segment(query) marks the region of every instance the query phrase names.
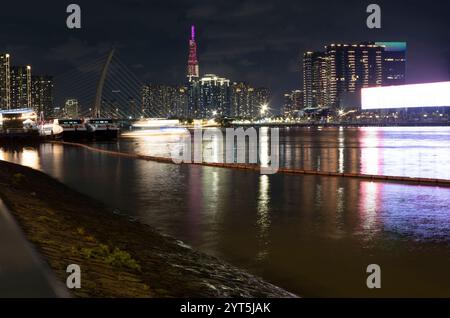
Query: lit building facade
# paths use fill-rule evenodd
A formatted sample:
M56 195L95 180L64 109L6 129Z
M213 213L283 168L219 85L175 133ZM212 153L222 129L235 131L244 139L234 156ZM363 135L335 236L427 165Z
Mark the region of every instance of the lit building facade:
M376 42L375 44L384 47L383 58L383 86L405 85L406 80L406 66L407 58L406 54L407 50L407 46L406 42Z
M32 108L31 83L31 66L14 66L10 68L10 77L11 99L11 103L10 107L13 109L22 108Z
M10 77L10 55L6 53L7 54L0 54L0 109L11 109Z
M230 80L218 76L214 74L207 74L200 79L199 109L198 118L205 118L226 116L230 116L230 99L231 95L230 84Z
M150 117L170 117L173 111L176 91L175 87L169 85L153 84L147 84L142 87L142 109L145 116Z
M199 117L201 112L200 109L199 103L200 95L200 82L197 80L192 80L187 83L186 88L187 86L188 105L187 114L187 118L191 118L191 119Z
M292 117L298 115L300 111L304 108L304 95L302 90L294 90L292 91L284 94L283 116L288 117Z
M129 118L134 119L136 119L140 117L141 115L139 108L139 103L133 98L129 98L128 101L128 106L127 110L128 114L127 114Z
M362 88L375 87L390 85L399 85L405 82L406 76L406 44L398 45L393 42L379 42L375 43L343 44L333 44L326 46L325 52L309 52L305 53L303 61L304 107L311 108L360 108L360 96Z
M329 83L327 92L328 106L333 108L350 107L350 108L357 107L360 99L360 93L362 88L382 86L382 59L383 47L373 44L355 44L351 45L343 44L333 44L326 47L326 52L328 60Z
M78 100L73 98L72 98L65 100L64 109L64 113L65 117L72 119L76 119L79 118L79 109L80 109Z
M32 76L31 81L32 107L34 111L38 114L43 113L46 118L53 117L53 77L44 75L40 75L38 76Z
M197 80L199 77L199 65L197 55L197 44L195 38L195 26L191 26L191 37L189 41L189 53L187 71L187 76L189 81Z
M187 68L187 78L188 80L186 86L187 106L185 111L183 115L184 118L189 118L191 119L200 117L201 113L200 104L199 106L200 99L199 64L197 54L197 44L195 38L195 26L191 26L191 36L189 42L189 54Z
M174 104L173 117L180 118L184 119L189 117L188 114L188 90L187 86L181 85L177 87L176 86L176 90L174 98L175 98Z
M326 53L318 52L307 52L304 54L303 65L303 91L305 92L304 97L304 106L309 108L316 107L324 107L327 103L327 91L329 79L329 73L328 60Z
M233 83L231 86L231 105L230 116L236 118L247 119L251 118L254 112L253 107L254 95L255 89L247 84L249 83L242 82L237 83Z
M257 117L261 115L261 113L260 113L263 108L267 108L267 110L270 105L270 101L271 95L270 89L265 87L257 87L259 88L255 88L253 104L253 117Z
M187 68L187 82L185 86L176 89L174 107L179 118L202 119L216 117L225 117L256 118L260 113L261 106L267 107L270 97L270 91L265 88L255 88L251 87L246 83L233 83L232 85L228 79L212 74L206 74L200 78L197 45L195 38L195 27L192 25L189 46L189 54Z
M231 86L231 110L230 115L235 118L246 119L254 119L260 117L261 113L261 109L268 106L270 98L270 90L264 87L254 88L247 83L243 82L233 83Z

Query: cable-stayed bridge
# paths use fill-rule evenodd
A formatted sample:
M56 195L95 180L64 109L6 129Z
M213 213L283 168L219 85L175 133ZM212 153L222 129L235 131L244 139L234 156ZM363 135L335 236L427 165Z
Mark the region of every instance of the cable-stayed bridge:
M163 111L156 106L149 109L142 110L141 91L143 83L127 64L123 62L117 50L113 50L95 58L91 58L80 61L77 66L69 71L54 77L55 93L55 105L62 108L68 99L75 99L78 101L80 117L105 117L119 119L156 118L163 117Z

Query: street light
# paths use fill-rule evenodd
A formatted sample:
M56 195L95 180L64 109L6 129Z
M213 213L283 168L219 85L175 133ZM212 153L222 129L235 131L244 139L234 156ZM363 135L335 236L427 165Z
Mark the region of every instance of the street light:
M265 115L268 110L268 104L266 103L267 104L262 104L261 107L260 111L261 115Z

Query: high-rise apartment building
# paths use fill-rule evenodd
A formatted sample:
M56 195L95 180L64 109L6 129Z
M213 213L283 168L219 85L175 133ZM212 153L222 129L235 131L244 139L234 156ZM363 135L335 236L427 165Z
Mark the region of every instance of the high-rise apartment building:
M328 106L336 108L339 107L354 107L358 104L360 92L362 88L381 86L383 78L382 75L382 59L383 47L373 44L355 44L351 45L343 44L333 44L326 47L326 53L328 61L329 82L327 97Z
M199 118L200 114L201 114L199 102L200 98L200 83L197 78L196 80L191 80L186 84L187 92L188 106L187 104L186 118Z
M342 108L346 107L353 108L359 107L360 101L360 93L362 88L390 85L396 85L404 83L406 75L406 44L401 45L389 42L379 42L375 43L343 44L327 45L324 52L306 52L303 59L304 107L314 108L319 107Z
M148 117L171 117L174 109L175 98L176 92L176 88L172 86L168 85L154 84L147 84L142 87L142 107L144 114Z
M41 114L39 113L43 112L45 118L53 117L53 79L51 76L43 75L36 76L32 76L31 81L32 107L36 113Z
M294 90L292 91L284 94L284 96L283 115L287 117L296 116L304 107L304 100L303 91L301 90Z
M240 82L238 83L233 83L231 86L231 99L230 116L236 118L242 118L247 119L252 118L254 105L255 95L255 89L244 82Z
M220 116L230 116L230 99L231 95L230 84L230 80L218 76L214 74L207 74L200 79L199 110L198 118L206 118Z
M32 108L31 85L31 66L13 66L10 70L11 104L10 108L14 109L21 108Z
M259 117L263 115L267 115L267 111L269 111L271 93L269 88L263 87L257 87L259 88L255 88L254 95L253 104L252 111L253 109L252 117L255 118ZM264 109L265 113L261 113Z
M174 107L175 107L173 111L174 116L178 118L188 118L188 89L185 85L181 85L177 87L176 87Z
M11 108L10 79L10 55L6 53L7 54L0 54L0 109L9 109Z
M142 87L142 111L145 116L150 117L179 118L187 118L188 95L187 87L183 86L176 86L156 84L147 84Z
M264 87L254 88L247 83L243 82L239 82L231 84L231 110L230 115L235 118L248 119L254 119L260 117L261 113L261 109L267 108L269 103L270 97L270 90Z
M384 47L383 58L383 86L404 85L406 81L406 56L407 46L406 42L376 42L375 44Z
M304 54L303 65L303 77L304 105L306 107L324 107L327 103L327 91L329 79L328 59L326 53L318 52L307 52Z

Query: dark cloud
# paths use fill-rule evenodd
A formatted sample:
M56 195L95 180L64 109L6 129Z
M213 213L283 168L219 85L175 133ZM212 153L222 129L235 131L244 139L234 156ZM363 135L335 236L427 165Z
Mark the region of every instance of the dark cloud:
M367 5L374 1L351 0L346 1L252 0L130 0L28 1L18 0L3 3L0 13L0 21L3 30L0 34L0 51L9 51L13 56L13 62L19 64L32 64L35 71L53 74L68 72L78 64L104 56L111 47L116 47L121 59L144 81L176 84L184 81L185 77L189 28L192 23L197 26L200 66L202 73L216 73L234 80L248 81L257 86L269 86L278 97L283 91L300 87L301 56L305 50L321 50L325 44L332 42L349 42L379 40L408 41L408 81L414 82L448 80L450 71L450 24L448 18L450 3L445 0L437 0L427 3L417 0L375 1L382 6L383 25L381 30L369 30L365 25ZM82 30L68 30L65 26L65 7L72 2L80 3L82 10ZM276 98L275 102L280 103L282 98Z

